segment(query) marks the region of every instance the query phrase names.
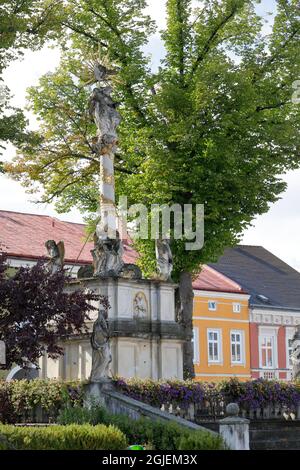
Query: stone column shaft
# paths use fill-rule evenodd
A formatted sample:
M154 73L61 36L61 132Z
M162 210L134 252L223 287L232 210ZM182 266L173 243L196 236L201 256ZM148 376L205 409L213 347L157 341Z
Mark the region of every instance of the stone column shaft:
M100 156L100 217L102 230L107 223L107 233L110 238L115 238L116 226L115 194L114 167L114 155L112 152L101 155Z

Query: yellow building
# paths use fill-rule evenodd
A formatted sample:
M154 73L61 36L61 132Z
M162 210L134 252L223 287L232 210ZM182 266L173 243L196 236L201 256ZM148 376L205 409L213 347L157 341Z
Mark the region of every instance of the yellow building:
M238 284L209 267L205 266L194 284L194 308L193 315L194 337L194 359L196 380L214 382L235 377L243 381L251 379L250 364L249 312L249 297Z

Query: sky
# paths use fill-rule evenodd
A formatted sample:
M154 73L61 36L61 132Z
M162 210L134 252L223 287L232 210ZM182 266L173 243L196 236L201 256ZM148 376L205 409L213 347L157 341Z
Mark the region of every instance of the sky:
M287 173L283 178L288 184L288 188L279 201L271 206L269 212L255 220L252 227L245 232L242 242L251 245L261 245L300 271L300 209L299 205L300 197L300 170ZM13 104L22 108L26 105L26 90L29 86L37 85L39 78L44 74L55 69L59 62L59 51L55 49L46 48L37 52L26 52L23 61L14 62L4 73L4 79L11 89L13 95ZM74 210L67 214L57 214L53 205L37 204L32 201L37 197L27 194L18 182L13 181L4 175L0 175L0 210L6 210L50 215L65 220L76 222L82 222L82 217L78 211ZM163 0L150 0L148 11L157 22L159 28L163 28L165 24L164 4ZM147 48L148 53L155 52L153 59L153 67L157 66L164 52L157 33L151 40ZM267 0L262 2L258 8L261 13L265 13L269 11L274 11L274 0ZM15 155L14 147L9 145L4 157L9 160ZM37 123L33 115L28 113L31 128L36 128ZM266 31L269 25L265 25Z

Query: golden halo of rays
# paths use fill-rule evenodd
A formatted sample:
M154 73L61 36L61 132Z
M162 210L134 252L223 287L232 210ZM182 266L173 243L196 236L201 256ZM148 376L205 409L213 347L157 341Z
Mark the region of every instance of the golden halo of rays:
M112 72L103 83L110 83L108 82L119 84L122 82L119 76L119 72L120 68L116 64L112 64L107 55L101 55L101 56L97 53L92 54L90 58L83 61L82 65L82 69L80 71L80 78L84 86L88 86L97 83L94 73L94 68L96 63L98 63Z

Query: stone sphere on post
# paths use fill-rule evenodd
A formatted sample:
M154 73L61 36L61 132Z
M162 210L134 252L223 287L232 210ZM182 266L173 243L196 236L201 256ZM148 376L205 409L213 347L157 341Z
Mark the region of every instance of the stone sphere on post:
M230 417L234 417L239 415L239 405L236 403L231 403L226 406L226 416Z

